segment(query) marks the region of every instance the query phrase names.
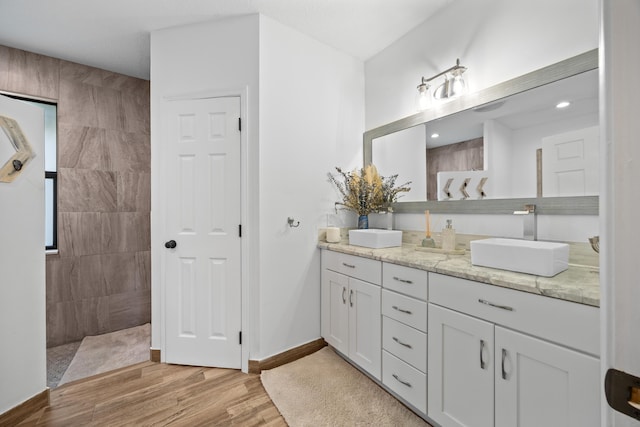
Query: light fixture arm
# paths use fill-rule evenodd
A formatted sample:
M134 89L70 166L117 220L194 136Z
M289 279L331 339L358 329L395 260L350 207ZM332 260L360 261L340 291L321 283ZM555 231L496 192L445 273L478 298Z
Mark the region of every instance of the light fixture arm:
M465 72L467 68L463 66L460 65L460 61L458 57L455 65L451 67L446 70L439 73L427 79L426 80L423 76L422 79L422 84L426 84L441 76L456 70L461 70L461 73Z
M468 69L461 65L458 57L455 65L429 78L421 77L421 83L417 86L418 94L416 97L416 106L418 111L422 111L428 108L430 101L429 91L432 81L444 75L444 82L433 91L432 97L437 100L448 99L459 96L466 91L466 83L461 75Z

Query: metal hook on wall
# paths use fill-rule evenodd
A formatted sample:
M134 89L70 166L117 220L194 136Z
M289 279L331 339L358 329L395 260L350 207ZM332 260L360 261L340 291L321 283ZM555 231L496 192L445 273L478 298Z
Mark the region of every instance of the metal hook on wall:
M299 227L300 223L299 221L295 221L295 219L289 216L287 220L289 227L294 228Z

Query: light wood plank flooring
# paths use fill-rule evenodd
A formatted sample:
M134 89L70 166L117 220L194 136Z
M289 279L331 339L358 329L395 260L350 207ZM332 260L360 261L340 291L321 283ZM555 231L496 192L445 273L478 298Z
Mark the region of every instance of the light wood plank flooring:
M262 425L273 426L287 426L285 422L263 388L259 375L243 373L235 370L172 365L150 362L135 365L64 385L51 391L51 405L22 422L19 426L141 426L145 425L164 426L226 426L231 425L254 426Z

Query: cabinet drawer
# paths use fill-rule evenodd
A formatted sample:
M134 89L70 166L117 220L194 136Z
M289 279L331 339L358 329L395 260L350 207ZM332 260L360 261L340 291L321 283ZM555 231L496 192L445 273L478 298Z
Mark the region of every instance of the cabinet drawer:
M382 313L383 315L394 319L419 330L426 333L427 329L427 303L422 301L387 290L382 289Z
M429 302L501 325L597 356L599 355L599 308L496 286L429 272Z
M327 250L322 250L322 267L334 271L377 285L381 285L381 262L375 260Z
M383 383L401 397L421 412L426 414L427 398L427 378L425 374L417 370L384 350L382 355L383 373Z
M410 365L424 373L427 371L427 335L420 331L383 315L383 331L382 340L383 348Z
M427 299L428 287L427 285L428 273L422 270L388 263L384 262L382 267L383 277L383 287L426 301Z

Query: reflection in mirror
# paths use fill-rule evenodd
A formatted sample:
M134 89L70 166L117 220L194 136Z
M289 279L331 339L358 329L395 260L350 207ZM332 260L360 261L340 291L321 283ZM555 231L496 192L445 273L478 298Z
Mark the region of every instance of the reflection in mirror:
M373 161L382 175L399 174L399 181L412 180L412 191L400 201L523 198L598 195L598 72L596 68L475 107L373 139L371 150ZM563 108L556 108L562 100L571 103Z
M417 126L377 138L373 145L373 156L376 167L380 175L385 176L399 175L396 182L406 182L411 181L411 191L400 195L399 201L404 202L425 200L426 192L426 168L425 153L425 126Z
M0 166L4 164L16 154L17 148L15 144L12 140L8 132L4 128L0 128Z

